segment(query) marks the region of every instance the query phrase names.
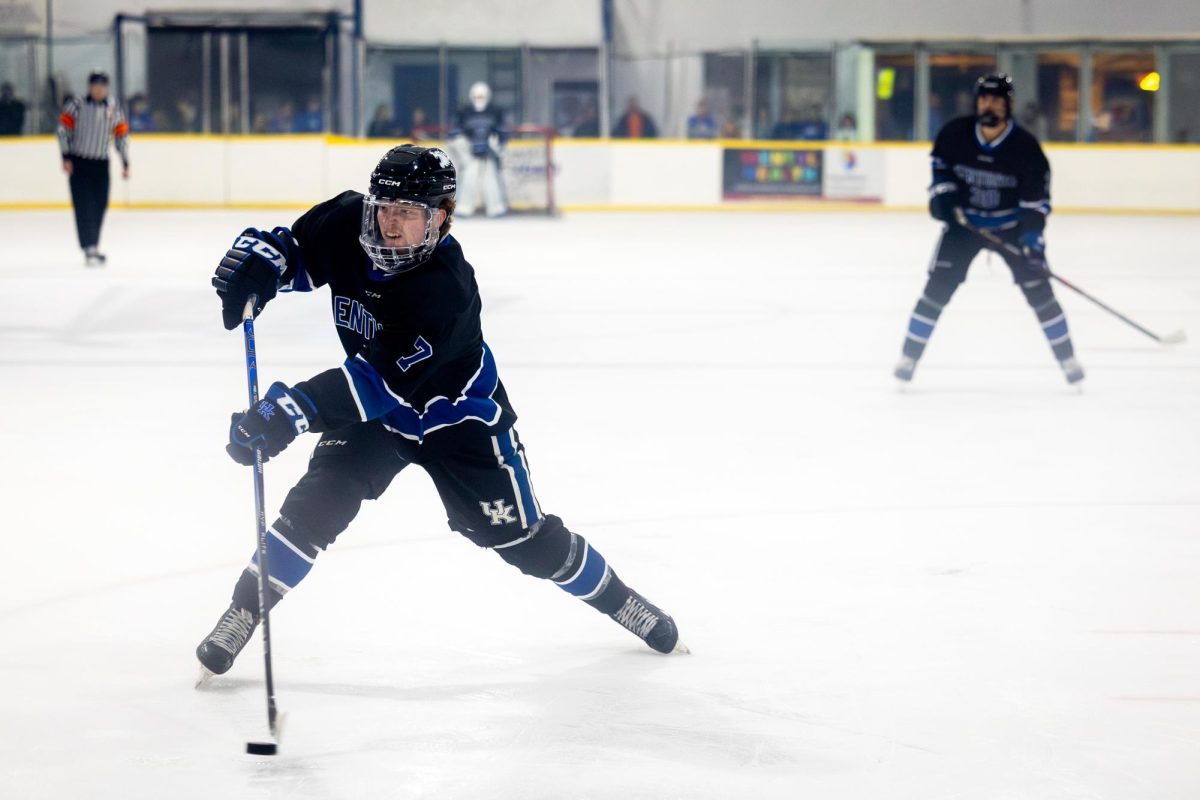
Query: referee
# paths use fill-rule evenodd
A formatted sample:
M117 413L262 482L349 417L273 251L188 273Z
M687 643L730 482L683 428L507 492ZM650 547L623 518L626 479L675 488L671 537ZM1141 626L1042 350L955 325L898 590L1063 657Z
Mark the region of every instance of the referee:
M110 178L108 154L114 140L123 164L123 179L129 177L128 136L129 129L122 110L108 96L109 77L104 71L94 70L88 76L88 93L84 98L72 97L65 104L59 118L58 132L64 172L68 175L79 241L87 266L102 266L107 258L97 250L101 227L109 199Z

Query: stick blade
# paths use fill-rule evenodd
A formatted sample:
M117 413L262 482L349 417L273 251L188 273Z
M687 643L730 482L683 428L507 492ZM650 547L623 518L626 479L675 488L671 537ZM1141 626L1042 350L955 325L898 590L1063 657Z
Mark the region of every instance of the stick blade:
M1182 328L1171 332L1161 338L1161 342L1164 344L1178 344L1186 341L1187 337L1185 332Z

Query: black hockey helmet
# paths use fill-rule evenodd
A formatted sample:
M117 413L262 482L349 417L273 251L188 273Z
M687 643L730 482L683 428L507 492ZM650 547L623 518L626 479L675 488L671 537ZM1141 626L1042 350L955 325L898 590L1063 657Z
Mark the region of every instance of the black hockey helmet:
M1004 98L1006 102L1007 118L1011 119L1013 115L1013 83L1011 77L1003 73L994 73L982 77L977 80L974 93L976 100L982 96L988 95ZM995 122L986 121L991 125Z
M449 228L456 188L456 171L449 157L440 149L405 144L393 148L384 155L371 174L368 193L364 199L360 244L379 270L390 273L399 273L415 267L427 260ZM447 212L439 227L434 225L439 207Z
M456 174L455 167L446 153L438 148L426 148L413 144L405 144L390 149L377 164L370 178L370 195L382 199L400 199L424 203L435 209L445 200L454 198L456 189Z
M101 83L106 85L110 82L108 73L103 70L99 69L94 69L89 73L87 82L89 86L93 84Z

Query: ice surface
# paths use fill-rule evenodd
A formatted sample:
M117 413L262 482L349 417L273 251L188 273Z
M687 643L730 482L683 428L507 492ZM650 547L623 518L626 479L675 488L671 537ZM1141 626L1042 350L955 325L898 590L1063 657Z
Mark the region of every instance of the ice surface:
M85 270L67 212L0 213L0 380L4 556L0 557L0 796L7 798L685 798L1157 798L1200 797L1200 424L1200 352L1194 342L1164 349L1070 293L1059 290L1088 376L1082 395L1068 389L1030 312L999 259L980 258L946 314L907 393L889 377L937 230L925 217L899 214L576 215L557 220L466 221L455 226L485 294L485 331L516 407L542 505L588 537L631 584L675 614L693 656L664 658L553 587L527 578L448 531L430 480L412 468L362 515L273 618L278 699L290 722L279 757L246 757L243 743L265 734L259 645L207 691L195 692L193 648L217 618L254 543L251 480L221 449L229 415L245 398L240 334L223 332L208 275L242 226L289 223L295 212L113 212L105 228L106 270ZM1152 329L1200 328L1197 220L1065 216L1050 223L1049 256L1064 274ZM258 325L262 380L295 381L340 362L324 294L275 300ZM267 466L269 516L303 469L311 438Z

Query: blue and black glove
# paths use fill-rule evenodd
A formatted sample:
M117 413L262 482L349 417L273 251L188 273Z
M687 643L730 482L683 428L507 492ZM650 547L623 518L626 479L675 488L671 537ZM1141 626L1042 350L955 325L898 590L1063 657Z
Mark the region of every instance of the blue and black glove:
M280 280L287 267L286 254L288 250L286 229L277 228L269 232L247 227L235 241L216 269L212 282L222 303L222 316L225 329L232 330L241 323L245 305L250 295L256 295L255 317L276 294Z
M1049 271L1045 256L1045 241L1042 233L1035 231L1026 231L1021 238L1021 249L1029 269L1039 275L1046 275Z
M271 385L264 398L252 409L232 414L227 452L237 463L249 466L255 463L254 449L262 449L264 462L282 452L299 434L309 430L318 414L311 401L302 393L280 382Z

